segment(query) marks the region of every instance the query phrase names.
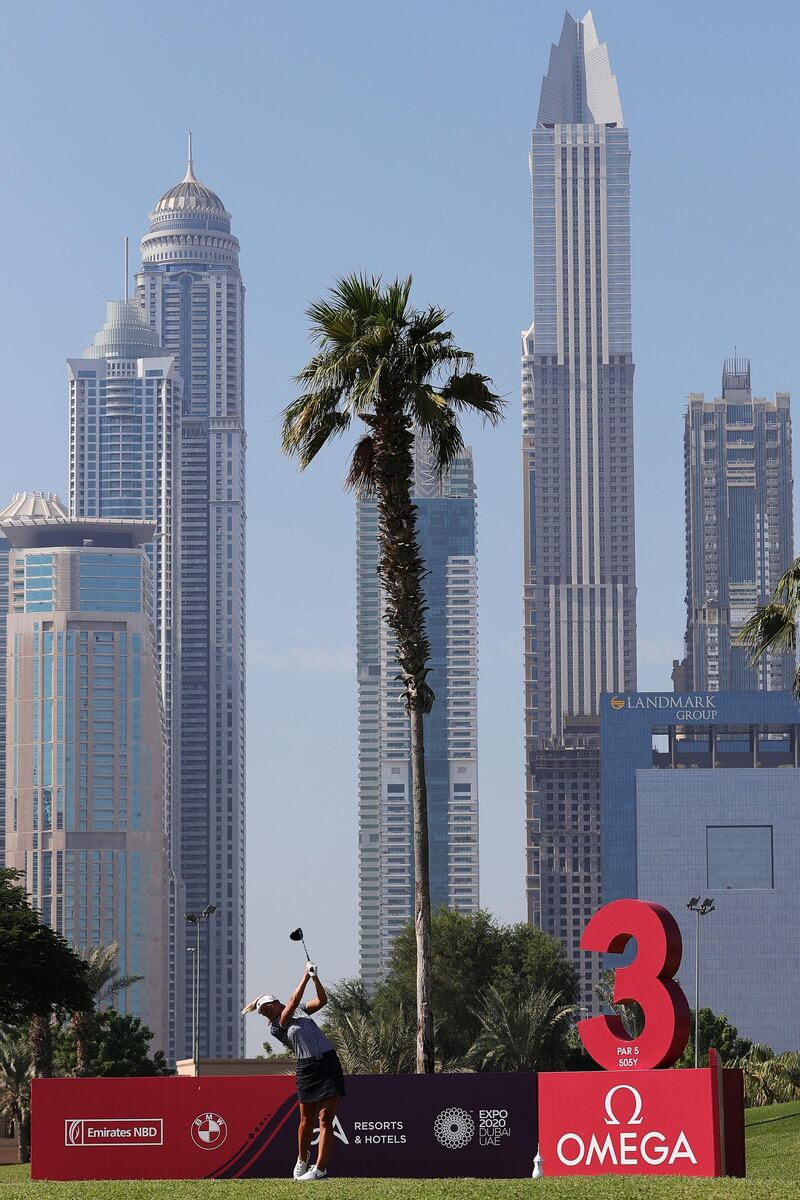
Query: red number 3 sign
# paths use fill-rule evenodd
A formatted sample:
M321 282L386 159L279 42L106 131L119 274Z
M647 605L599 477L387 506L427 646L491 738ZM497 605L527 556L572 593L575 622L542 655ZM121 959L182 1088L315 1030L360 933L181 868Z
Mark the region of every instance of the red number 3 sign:
M598 1064L607 1069L648 1069L671 1066L681 1054L687 1042L690 1028L690 1011L685 995L673 977L681 962L682 942L679 927L671 913L661 905L634 899L612 901L600 909L587 924L580 942L580 949L601 952L621 953L631 939L636 939L637 953L631 964L615 970L613 999L615 1003L637 1002L644 1013L644 1028L638 1039L631 1039L618 1016L600 1016L579 1021L578 1030L585 1049Z

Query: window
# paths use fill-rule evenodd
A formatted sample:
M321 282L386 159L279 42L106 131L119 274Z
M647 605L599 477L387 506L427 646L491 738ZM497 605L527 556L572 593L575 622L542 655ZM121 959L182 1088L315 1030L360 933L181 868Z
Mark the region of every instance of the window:
M707 856L708 888L728 889L773 888L773 849L772 826L764 825L707 826Z

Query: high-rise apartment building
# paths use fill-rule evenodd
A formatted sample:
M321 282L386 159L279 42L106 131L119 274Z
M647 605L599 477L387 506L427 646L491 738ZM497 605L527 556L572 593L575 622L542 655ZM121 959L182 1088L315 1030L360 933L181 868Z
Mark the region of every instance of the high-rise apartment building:
M6 692L6 623L8 604L8 559L10 548L8 541L0 533L0 867L4 866L5 822L5 750Z
M687 620L684 663L676 664L675 683L679 690L719 691L782 690L791 684L795 667L793 655L770 651L751 667L747 649L737 644L737 634L756 606L767 601L794 557L790 399L787 393L778 393L773 401L752 397L749 359L732 358L724 362L721 396L708 402L702 393L689 395L684 434L686 532Z
M158 337L136 303L124 300L108 302L106 322L82 357L68 361L70 413L70 515L76 518L131 518L152 521L156 534L147 549L151 564L152 606L166 735L164 794L166 830L170 855L168 912L170 936L168 943L170 981L167 1053L174 1056L176 1041L182 1046L186 1016L183 1007L185 956L182 947L185 903L180 880L181 847L173 797L180 795L179 758L171 751L180 744L180 690L175 681L176 653L180 627L180 590L175 581L180 568L180 465L182 384L172 358L161 351Z
M437 474L422 438L416 438L413 492L417 514L419 546L428 570L424 583L432 668L429 680L437 699L425 720L425 755L429 818L431 903L434 911L441 906L471 912L478 909L477 632L476 508L472 452L467 448L443 477ZM414 867L409 724L397 677L394 639L382 618L383 604L378 575L378 519L375 499L357 502L357 640L359 755L360 963L362 981L371 990L385 971L394 939L414 914Z
M245 836L245 478L243 284L238 261L239 243L231 233L231 217L217 195L195 178L190 145L185 177L162 196L151 215L149 231L142 240L142 263L136 278L136 298L164 353L173 359L182 382L179 559L173 566L180 620L173 646L173 778L179 781L171 799L172 819L180 849L179 866L187 910L198 911L211 901L219 906L204 932L200 978L200 1054L226 1058L243 1053ZM191 1012L191 979L187 972L183 996L177 996L176 1008L187 1017ZM176 1027L176 1054L189 1052L189 1030L184 1022L183 1037Z
M44 919L78 949L118 941L120 972L144 976L115 999L117 1009L139 1016L155 1035L153 1049L164 1048L167 1034L167 856L163 811L163 715L157 676L149 558L143 547L153 539L154 524L143 520L69 518L61 502L52 494L22 493L0 513L0 529L11 546L9 562L10 596L7 622L6 865L22 872L26 889Z
M529 920L547 932L561 938L570 957L581 963L576 936L588 908L577 914L562 898L597 893L600 869L599 798L592 784L596 767L574 761L578 777L571 777L563 739L575 719L596 716L601 691L634 689L636 680L634 511L629 176L629 146L617 86L605 45L599 42L590 12L580 21L566 13L559 43L552 46L531 144L534 321L523 340L524 584L528 864L527 891ZM546 802L540 783L552 775L542 756L550 751L559 759L555 779L561 785ZM551 890L545 876L554 871L559 883Z

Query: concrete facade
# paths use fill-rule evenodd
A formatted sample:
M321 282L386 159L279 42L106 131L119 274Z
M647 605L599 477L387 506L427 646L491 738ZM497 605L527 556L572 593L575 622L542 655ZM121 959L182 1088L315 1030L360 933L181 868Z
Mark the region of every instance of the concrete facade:
M689 897L710 895L716 910L701 920L700 1004L728 1017L744 1037L770 1045L776 1053L800 1048L800 958L797 932L800 925L800 770L766 768L637 772L637 848L639 897L664 904L676 917L683 937L683 961L678 978L693 1005L696 916L685 908Z
M800 706L787 692L609 693L601 697L600 728L603 902L630 896L663 903L678 920L685 943L679 979L691 1002L694 991L694 916L685 907L692 896L712 896L718 910L702 919L701 1004L728 1016L745 1036L766 1042L778 1051L800 1046L796 999L800 973L796 934L800 899Z

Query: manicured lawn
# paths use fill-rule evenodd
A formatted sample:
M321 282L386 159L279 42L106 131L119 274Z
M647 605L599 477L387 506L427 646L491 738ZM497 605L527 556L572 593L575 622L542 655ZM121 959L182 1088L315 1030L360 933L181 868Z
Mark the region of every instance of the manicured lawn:
M649 1179L645 1177L618 1178L517 1180L330 1180L322 1193L334 1200L454 1200L466 1197L473 1200L665 1200L795 1200L800 1194L800 1102L749 1111L746 1115L748 1179L740 1180ZM30 1183L27 1167L0 1167L0 1200L151 1200L297 1200L298 1185L289 1180L141 1182Z
M748 1110L746 1114L746 1154L748 1175L757 1178L781 1179L794 1183L795 1195L800 1194L800 1101L786 1104Z

